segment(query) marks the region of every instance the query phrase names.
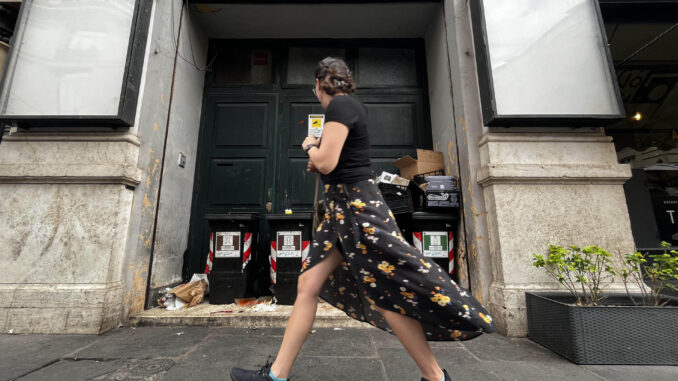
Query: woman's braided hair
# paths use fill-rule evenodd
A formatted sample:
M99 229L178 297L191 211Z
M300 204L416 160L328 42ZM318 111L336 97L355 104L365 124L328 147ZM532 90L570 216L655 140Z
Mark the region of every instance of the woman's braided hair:
M326 57L318 63L315 72L315 78L319 79L321 88L325 93L331 96L335 95L339 91L349 94L353 93L356 87L350 70L344 61L338 58L330 57Z

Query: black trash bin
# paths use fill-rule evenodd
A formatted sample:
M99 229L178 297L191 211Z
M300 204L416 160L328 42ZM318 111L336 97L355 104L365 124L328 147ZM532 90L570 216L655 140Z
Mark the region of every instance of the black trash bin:
M396 218L405 239L426 256L430 258L444 269L447 269L451 276L454 272L454 235L457 228L458 220L457 210L452 213L438 213L434 212L418 211L406 216Z
M266 216L270 229L270 250L269 257L271 290L276 299L278 304L289 305L294 304L297 292L297 281L302 263L309 251L312 231L312 213L295 213L293 214L270 214Z
M255 214L209 214L205 216L209 223L212 235L211 248L213 255L212 269L209 274L210 287L209 298L209 304L226 304L233 303L235 298L254 297L252 283L255 272L257 238L259 226L259 217Z

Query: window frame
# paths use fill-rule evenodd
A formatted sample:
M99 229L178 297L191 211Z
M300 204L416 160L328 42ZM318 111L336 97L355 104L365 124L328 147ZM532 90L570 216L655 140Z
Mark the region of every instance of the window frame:
M605 49L606 62L612 82L614 96L620 112L615 114L499 114L497 108L491 64L490 59L484 8L484 0L470 1L472 24L472 29L475 51L483 124L489 127L602 127L625 117L625 113L611 54L607 41L607 37L598 0L586 0L593 2L593 6Z
M0 124L17 126L21 128L44 127L129 127L134 125L141 81L147 39L149 33L150 19L153 2L152 0L135 0L124 71L122 80L117 114L113 115L0 115ZM7 65L15 60L15 47L21 43L22 35L15 34L12 38L12 42L8 52ZM29 0L21 3L17 19L16 30L22 26L18 25L31 4ZM0 83L0 91L4 90L6 85L8 70L4 70Z

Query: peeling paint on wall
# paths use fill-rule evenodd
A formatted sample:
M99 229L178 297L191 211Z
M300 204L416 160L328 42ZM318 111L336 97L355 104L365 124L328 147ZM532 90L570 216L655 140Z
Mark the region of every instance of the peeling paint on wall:
M132 285L132 289L127 292L125 299L125 304L129 306L129 313L133 314L144 311L144 307L146 288L146 280L147 274L146 267L135 269L133 264L128 267L128 269L133 272Z

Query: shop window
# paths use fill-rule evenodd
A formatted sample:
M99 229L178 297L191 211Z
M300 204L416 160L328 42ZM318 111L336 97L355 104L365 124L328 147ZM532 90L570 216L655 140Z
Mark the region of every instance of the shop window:
M0 76L1 78L5 68L11 40L14 31L18 10L19 10L20 2L0 2ZM10 130L9 126L0 126L0 143L3 136L8 134Z
M119 0L115 1L93 0L85 2L78 0L26 0L22 3L2 80L2 87L0 91L0 121L15 123L21 127L58 125L73 126L132 126L134 119L152 0Z
M603 16L620 90L626 113L625 118L606 127L606 135L612 136L619 162L631 165L632 177L624 186L632 231L637 248L644 251L660 251L659 242L666 241L678 248L678 49L678 4L649 7L633 6L603 7Z
M359 87L417 87L417 73L414 49L382 48L359 48L358 73Z
M478 0L470 2L472 8L474 35L484 121L487 126L564 126L603 125L622 117L623 111L610 59L597 0Z
M273 68L273 58L271 49L257 49L257 48L223 45L219 47L215 63L214 76L214 85L218 86L241 85L261 85L272 84L275 80Z
M291 85L313 85L314 81L313 76L308 73L314 73L319 61L328 56L346 59L346 53L345 49L337 48L298 47L290 47L288 51L288 62L286 80L286 84Z

